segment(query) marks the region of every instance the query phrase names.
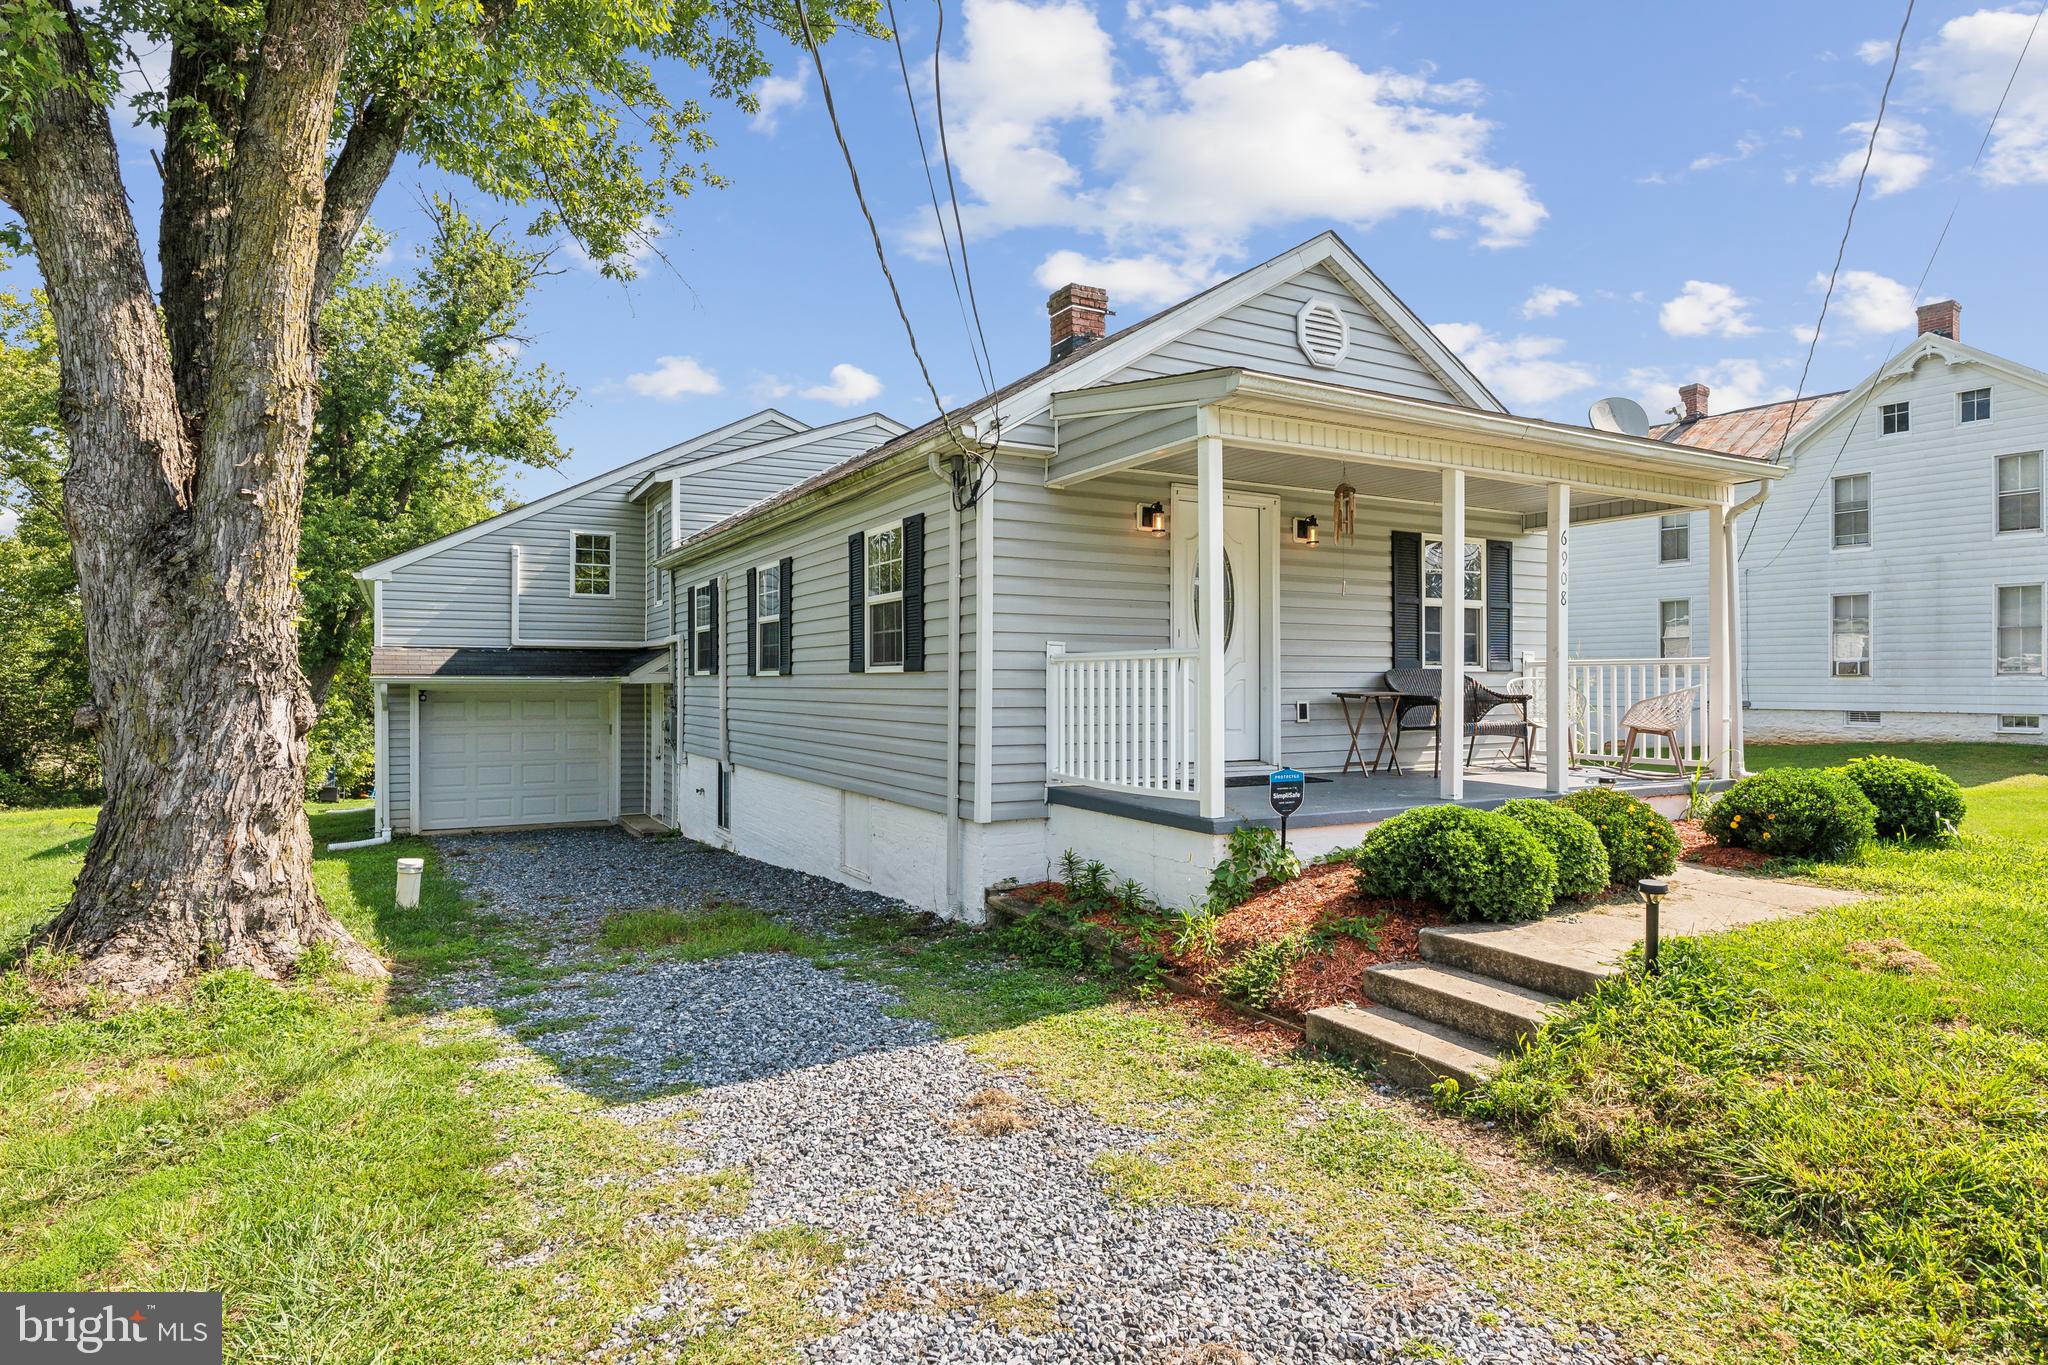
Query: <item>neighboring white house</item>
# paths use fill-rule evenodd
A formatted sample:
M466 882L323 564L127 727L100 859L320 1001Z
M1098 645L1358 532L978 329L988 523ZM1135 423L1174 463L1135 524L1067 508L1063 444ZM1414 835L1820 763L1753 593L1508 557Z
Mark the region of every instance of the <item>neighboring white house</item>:
M1945 300L1920 309L1920 336L1852 390L1787 403L1715 415L1701 384L1682 388L1683 416L1651 434L1672 444L1781 460L1787 473L1744 529L1739 559L1742 732L1749 739L2013 739L2040 742L2048 695L2043 659L2044 587L2048 587L2048 534L2044 534L2044 449L2048 449L2048 375L1960 342L1958 304ZM1608 585L1583 593L1571 619L1573 656L1695 655L1712 622L1702 515L1687 514L1586 529L1573 543L1580 584Z

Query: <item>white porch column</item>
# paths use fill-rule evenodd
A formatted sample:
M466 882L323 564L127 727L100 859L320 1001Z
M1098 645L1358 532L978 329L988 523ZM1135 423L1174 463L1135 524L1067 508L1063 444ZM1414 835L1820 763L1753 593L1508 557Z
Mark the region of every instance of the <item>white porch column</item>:
M1707 671L1706 745L1711 756L1712 775L1719 780L1729 776L1730 734L1728 703L1731 691L1729 672L1732 609L1730 603L1730 569L1727 532L1729 528L1726 503L1717 503L1709 509L1709 659Z
M1729 758L1729 776L1738 778L1748 774L1745 762L1742 659L1743 633L1738 524L1733 516L1727 518L1725 527L1729 632L1727 639L1728 675L1725 691L1728 700Z
M1569 591L1569 568L1570 484L1554 483L1548 486L1547 589L1545 714L1543 720L1546 738L1546 785L1551 792L1561 794L1567 791L1573 738L1570 730Z
M1440 696L1438 714L1439 795L1448 802L1462 798L1464 787L1463 697L1465 637L1464 577L1465 471L1453 468L1443 471L1441 496L1443 560Z
M1196 552L1198 594L1197 727L1198 796L1200 814L1207 819L1224 815L1225 773L1223 734L1224 666L1224 506L1222 438L1216 434L1213 414L1205 407L1198 414L1197 459L1197 494L1198 516Z

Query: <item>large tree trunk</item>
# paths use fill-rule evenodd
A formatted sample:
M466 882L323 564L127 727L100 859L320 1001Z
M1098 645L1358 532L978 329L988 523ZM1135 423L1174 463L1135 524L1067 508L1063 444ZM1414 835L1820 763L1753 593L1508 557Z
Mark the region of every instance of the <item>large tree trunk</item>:
M224 187L228 208L217 294L203 263L194 266L198 314L171 320L184 354L208 356L203 412L185 408L120 181L117 156L104 112L71 94L53 95L32 134L14 139L0 165L0 193L22 214L33 237L59 332L65 427L72 451L65 500L84 613L98 738L108 796L72 899L48 936L81 956L87 978L132 991L160 990L207 966L238 966L281 977L316 943L354 970L380 973L383 966L328 914L311 882L311 839L302 801L307 732L315 714L297 663L295 558L315 381L310 325L325 146L345 40L358 6L273 0Z

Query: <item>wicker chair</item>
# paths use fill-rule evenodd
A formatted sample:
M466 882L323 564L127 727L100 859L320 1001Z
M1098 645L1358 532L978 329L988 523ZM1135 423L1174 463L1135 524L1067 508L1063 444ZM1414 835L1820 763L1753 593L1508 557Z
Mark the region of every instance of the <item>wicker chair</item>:
M1694 686L1659 694L1635 703L1621 716L1620 725L1624 732L1624 753L1620 771L1629 772L1634 757L1638 736L1662 737L1666 742L1676 763L1682 764L1678 732L1686 724L1700 687Z
M1510 759L1517 741L1522 745L1524 769L1531 766L1532 726L1527 713L1528 697L1496 690L1469 678L1466 683L1464 734L1469 737L1468 762L1475 751L1480 736L1508 738ZM1433 772L1440 770L1441 740L1438 705L1442 672L1435 668L1406 667L1389 670L1386 675L1387 688L1401 694L1395 703L1392 727L1396 757L1392 769L1398 773L1398 745L1403 733L1428 733L1432 739ZM1514 711L1514 715L1491 715L1502 709Z

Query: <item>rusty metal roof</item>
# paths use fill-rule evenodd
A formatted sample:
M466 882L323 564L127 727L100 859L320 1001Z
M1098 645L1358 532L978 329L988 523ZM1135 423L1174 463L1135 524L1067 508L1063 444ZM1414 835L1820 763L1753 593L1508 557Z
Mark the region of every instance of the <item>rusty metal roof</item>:
M1651 428L1650 436L1668 443L1767 460L1773 457L1791 434L1796 434L1830 410L1848 391L1829 393L1713 414L1690 422L1674 422Z

